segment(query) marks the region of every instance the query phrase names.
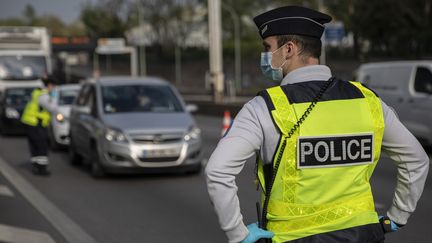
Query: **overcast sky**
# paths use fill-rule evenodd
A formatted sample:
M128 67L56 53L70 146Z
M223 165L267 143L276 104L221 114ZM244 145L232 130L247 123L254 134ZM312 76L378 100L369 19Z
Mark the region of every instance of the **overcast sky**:
M87 2L94 2L97 0L0 0L0 19L11 17L17 17L22 16L23 9L28 3L32 4L36 11L37 15L51 14L60 17L65 23L70 23L77 19L79 16L81 5Z

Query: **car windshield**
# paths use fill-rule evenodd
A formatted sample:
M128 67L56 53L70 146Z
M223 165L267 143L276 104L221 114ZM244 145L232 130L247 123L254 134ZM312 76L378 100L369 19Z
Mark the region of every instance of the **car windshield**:
M46 61L44 56L32 56L14 55L12 56L0 56L0 79L19 80L28 80L38 78L42 76L44 72L46 72L47 68Z
M79 89L70 89L66 90L60 90L59 93L59 99L58 104L61 105L71 105L73 102L79 91Z
M10 106L25 106L27 103L31 98L31 94L34 89L35 88L11 88L6 90L5 95L5 103Z
M125 85L123 86L117 85L115 86L103 86L102 89L103 109L105 113L137 112L178 112L183 110L179 101L169 86L163 85Z

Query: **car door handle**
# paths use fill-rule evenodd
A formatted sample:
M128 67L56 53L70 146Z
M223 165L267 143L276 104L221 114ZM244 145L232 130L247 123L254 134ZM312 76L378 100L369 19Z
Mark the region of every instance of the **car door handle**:
M399 97L397 101L400 103L401 103L405 100L401 97L400 98Z
M414 99L408 99L408 103L414 103Z

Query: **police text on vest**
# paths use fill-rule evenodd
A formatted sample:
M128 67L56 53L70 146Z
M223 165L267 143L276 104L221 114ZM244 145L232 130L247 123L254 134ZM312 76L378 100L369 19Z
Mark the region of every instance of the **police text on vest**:
M299 137L297 147L297 167L300 169L305 168L324 167L347 166L353 165L373 163L373 159L374 155L373 151L374 143L373 134L360 134L358 135L334 135L315 137Z

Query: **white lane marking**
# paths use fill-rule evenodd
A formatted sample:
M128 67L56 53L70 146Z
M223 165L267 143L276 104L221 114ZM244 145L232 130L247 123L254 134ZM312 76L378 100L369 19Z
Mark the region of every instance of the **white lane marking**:
M17 172L0 157L0 171L9 182L51 223L63 236L68 242L73 243L81 242L90 243L96 243L96 241L77 224L58 208Z
M13 197L15 196L13 192L9 189L10 188L4 185L0 185L0 196L6 196Z
M0 224L0 242L19 243L55 243L55 242L47 233L33 230L26 229Z
M377 202L375 202L375 208L380 209L385 209L386 208L385 204Z

